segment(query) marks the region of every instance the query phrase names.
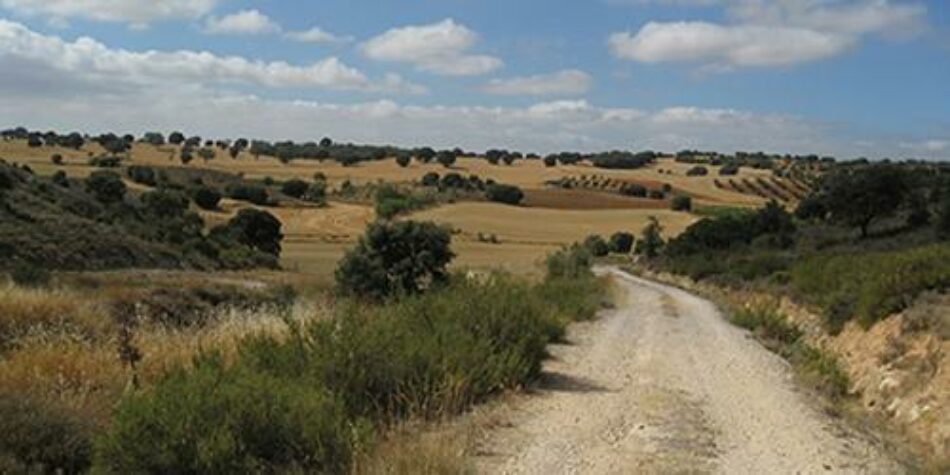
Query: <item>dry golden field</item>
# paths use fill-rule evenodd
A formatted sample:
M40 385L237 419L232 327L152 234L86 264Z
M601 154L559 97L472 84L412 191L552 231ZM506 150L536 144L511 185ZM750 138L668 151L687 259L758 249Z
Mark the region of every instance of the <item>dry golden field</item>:
M586 190L564 190L547 187L544 182L566 178L589 178L641 184L657 189L667 183L677 192L692 195L696 205L725 206L756 206L764 202L762 198L714 186L718 167L710 167L710 176L689 178L685 173L692 166L663 158L653 166L636 170L607 170L584 165L545 167L541 160L520 160L512 166L494 165L478 158L461 158L451 171L520 186L526 193L525 206L512 207L491 203L459 203L425 211L414 217L447 224L456 229L453 247L458 256L456 266L480 268L502 268L521 274L533 274L550 251L593 234L609 235L618 231L639 232L650 215L658 217L669 237L679 233L696 219L690 214L670 212L666 201L622 197L614 193ZM358 238L375 215L369 206L332 202L325 208L286 207L268 208L283 223L285 235L283 261L285 268L323 285L329 285L337 260ZM299 179L310 180L317 173L324 173L332 188L347 180L356 183L417 181L427 172L446 173L442 165L414 163L403 169L392 160L362 163L352 167L344 167L333 161L296 160L286 165L271 157L255 158L244 152L235 160L218 150L218 158L207 162L197 159L187 166L242 174L249 178ZM103 151L95 144L87 144L81 151L52 147L28 148L24 141L0 142L0 159L30 165L37 173L47 175L60 168L72 177L86 177L94 168L88 165L89 158ZM180 167L175 146L157 147L136 143L126 164ZM221 212L201 212L209 225L221 223L247 204L224 199ZM769 176L768 172L743 168L737 179ZM498 236L499 244L479 242L478 234ZM55 152L65 157L63 166L54 166L50 158Z

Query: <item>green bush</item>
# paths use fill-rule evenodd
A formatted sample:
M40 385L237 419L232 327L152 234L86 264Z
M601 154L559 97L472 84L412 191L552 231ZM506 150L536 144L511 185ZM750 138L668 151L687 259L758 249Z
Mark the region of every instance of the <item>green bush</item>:
M21 262L14 265L10 273L10 277L15 284L25 287L44 287L48 285L51 279L51 275L49 271L42 267L28 263Z
M854 317L858 317L863 325L869 326L886 316L907 308L917 296L926 291L944 289L950 284L950 245L937 244L900 251L869 252L834 255L816 255L801 262L792 268L791 279L793 287L805 297L824 308L827 321L833 330L840 330L844 323Z
M192 370L179 369L173 372L149 391L132 395L124 400L118 409L109 432L97 442L96 467L104 471L119 473L273 473L291 470L340 473L348 467L353 447L352 432L342 405L332 394L305 380L284 379L240 365L226 369L218 356L207 355L197 359Z
M133 165L128 168L127 175L133 182L153 187L157 185L157 177L153 168L146 166Z
M671 209L674 211L684 211L688 212L692 210L692 199L688 196L684 196L680 195L673 198L671 205Z
M590 276L590 268L593 263L593 256L588 248L576 244L562 249L549 255L547 259L547 272L548 278L559 279L565 278L570 279L582 278Z
M76 416L49 403L37 401L19 394L0 393L0 473L81 473L86 471L91 463L93 427L83 422Z
M299 199L309 190L309 184L303 180L295 179L294 180L290 180L284 183L281 188L282 193L288 196Z
M378 222L369 225L365 233L356 246L348 251L340 262L336 271L336 281L338 289L342 294L378 300L400 293L411 294L418 293L432 286L445 282L448 276L446 267L455 256L450 249L451 235L447 230L431 222L402 221L398 222Z
M635 239L633 234L626 232L617 232L611 236L609 243L610 252L618 254L629 254L632 250Z
M110 171L95 171L85 181L87 191L93 194L97 200L103 203L113 203L123 201L127 190L126 186L119 175Z
M610 252L610 248L607 242L600 235L591 235L586 238L584 242L584 247L586 247L594 257L606 257Z
M486 198L491 201L512 205L519 205L524 198L524 194L520 188L511 185L497 184L492 184L486 188Z
M216 210L222 197L220 193L216 190L207 186L201 186L194 191L193 198L197 206L205 210Z

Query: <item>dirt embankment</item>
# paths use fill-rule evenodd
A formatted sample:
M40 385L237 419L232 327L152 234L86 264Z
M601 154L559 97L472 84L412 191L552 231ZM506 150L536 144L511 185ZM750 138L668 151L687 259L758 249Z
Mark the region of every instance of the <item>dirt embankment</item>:
M818 312L787 297L777 298L778 309L803 331L809 344L835 356L848 375L851 385L849 390L862 410L879 422L889 426L906 438L912 449L936 467L947 467L950 462L950 340L934 331L919 329L920 313L950 314L950 298L944 296L921 300L904 312L890 316L866 330L854 322L848 323L840 334L832 335L827 331ZM651 274L650 277L705 295L733 306L758 305L776 301L775 295L751 291L724 290L708 284L698 284L685 277Z

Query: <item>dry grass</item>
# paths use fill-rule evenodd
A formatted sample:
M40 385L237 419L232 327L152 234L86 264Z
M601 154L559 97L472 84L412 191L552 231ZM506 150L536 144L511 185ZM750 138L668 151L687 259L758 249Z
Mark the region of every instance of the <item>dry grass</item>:
M369 452L358 459L352 472L356 475L414 475L418 474L449 475L476 473L467 453L472 443L473 435L470 424L457 423L437 425L419 425L410 424L393 430Z
M20 345L25 340L30 340L47 338L52 334L67 334L76 339L96 339L111 332L112 325L108 318L102 318L102 313L98 305L87 296L74 291L62 290L28 289L9 284L0 284L0 350Z

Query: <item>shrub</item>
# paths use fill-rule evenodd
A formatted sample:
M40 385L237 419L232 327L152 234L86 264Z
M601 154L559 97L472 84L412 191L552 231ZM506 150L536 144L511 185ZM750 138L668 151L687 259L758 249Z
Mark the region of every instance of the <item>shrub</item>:
M51 160L53 164L59 166L63 164L64 160L62 155L60 154L54 154L51 156Z
M575 279L590 276L590 268L593 263L593 257L589 249L583 246L575 244L562 249L549 255L546 262L547 266L547 274L548 278L559 279Z
M127 175L133 182L153 187L157 185L157 180L156 173L152 167L135 165L129 167L127 171Z
M120 166L122 160L120 157L110 156L103 156L101 157L95 157L89 160L89 165L94 167L103 168L116 168Z
M720 168L719 173L720 176L737 176L741 168L737 165L728 164Z
M424 175L421 180L422 186L430 187L434 187L439 186L440 180L440 174L433 172L429 172Z
M219 204L222 198L221 194L216 190L207 186L201 186L194 191L193 198L197 206L205 210L214 210L218 209Z
M671 204L671 209L674 211L685 211L687 212L692 211L692 199L688 196L683 196L682 195L674 197Z
M418 293L432 286L445 282L448 276L446 267L455 256L450 249L451 235L446 229L429 222L404 221L400 222L378 222L369 225L365 233L356 246L348 251L340 262L336 272L337 287L342 294L378 300L400 293L411 294Z
M610 251L610 248L606 241L599 235L591 235L586 238L584 242L584 247L587 248L594 257L603 257L608 255Z
M353 439L342 404L330 393L301 381L274 376L240 366L227 370L219 356L207 355L197 359L191 371L180 369L170 374L150 391L132 395L124 400L116 412L112 428L97 444L96 465L99 470L120 473L226 473L277 472L298 470L326 473L345 473L351 456Z
M649 258L653 258L657 257L662 249L665 245L662 235L663 228L655 217L651 216L648 223L644 228L640 239L636 243L635 252Z
M281 251L281 241L283 237L281 230L281 222L271 214L264 211L253 209L241 209L225 226L218 228L218 233L222 233L249 247L274 256L279 256Z
M708 175L708 169L703 166L695 166L688 170L686 175L691 177L700 176L704 176Z
M227 187L226 192L231 199L247 201L257 205L264 206L271 204L270 201L270 197L266 189L260 186L244 184L232 184Z
M0 393L0 473L83 473L89 468L92 455L92 428L71 413L50 403L41 402L20 394Z
M626 232L617 232L611 236L609 244L610 252L618 254L628 254L631 252L635 238L633 234Z
M303 200L320 205L326 205L326 183L323 181L316 181L308 186L306 193L302 197Z
M42 267L28 263L21 262L14 265L10 273L10 277L14 283L23 287L44 287L48 285L51 279L51 275L48 270Z
M65 188L69 188L69 181L66 173L62 170L57 170L51 177L51 181L58 186Z
M937 244L900 251L866 252L853 254L825 255L816 255L797 264L792 268L791 281L794 288L809 300L823 307L828 325L834 331L840 330L845 322L857 316L864 326L869 326L886 316L907 308L917 296L929 290L945 289L950 283L950 267L945 264L950 261L950 244Z
M309 187L308 183L302 180L296 179L294 180L290 180L284 183L281 188L282 193L288 196L299 199L308 191Z
M182 216L187 211L190 202L187 196L178 191L166 189L161 189L144 193L141 198L146 210L155 216L162 218L173 218Z
M519 205L524 198L524 194L520 188L510 185L494 184L487 187L486 192L486 198L491 201L503 203L511 205Z
M87 191L93 194L98 201L108 204L123 201L127 190L125 185L118 174L110 171L95 171L85 181Z
M642 185L636 184L632 184L622 188L621 193L628 196L632 196L637 197L646 198L648 193L648 189Z
M411 162L411 155L407 154L398 154L395 158L396 163L401 167L404 168L409 166Z
M666 194L661 190L650 190L648 195L649 199L662 200L666 198Z

